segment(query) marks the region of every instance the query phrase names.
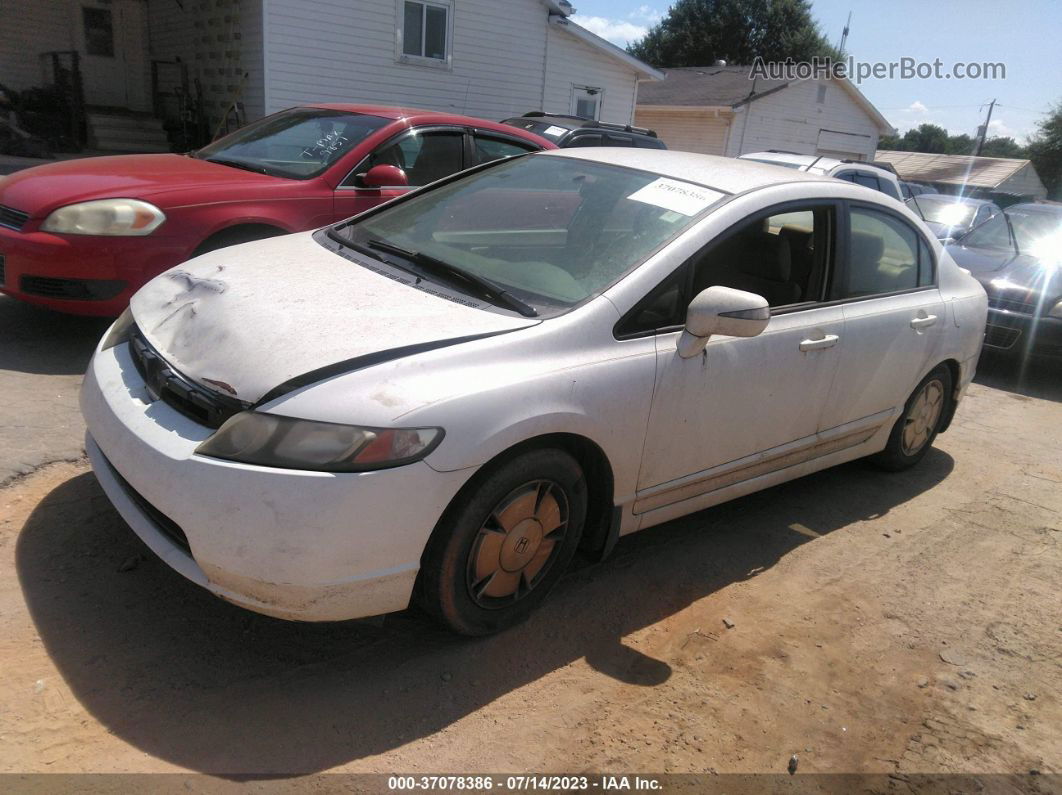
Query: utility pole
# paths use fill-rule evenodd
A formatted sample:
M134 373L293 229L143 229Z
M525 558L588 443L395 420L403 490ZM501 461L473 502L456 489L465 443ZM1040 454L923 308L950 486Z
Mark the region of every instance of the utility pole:
M996 99L994 99L989 103L987 116L984 125L981 126L979 133L975 156L980 156L987 134L988 126L990 122L994 106L996 103Z
M842 33L837 49L840 56L843 58L846 44L849 33L851 18L851 11L849 11L848 17L844 27Z

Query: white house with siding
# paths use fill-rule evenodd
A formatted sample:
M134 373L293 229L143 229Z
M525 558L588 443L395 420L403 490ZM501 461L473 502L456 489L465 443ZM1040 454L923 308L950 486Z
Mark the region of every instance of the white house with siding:
M663 74L572 22L568 0L32 0L6 8L0 31L0 82L18 91L50 81L44 52L77 52L85 102L99 113L173 115L179 94L198 96L212 129L237 104L240 123L295 105L314 102L372 103L444 110L498 120L533 110L590 115L604 121L631 124L640 81L660 80Z
M665 69L665 80L641 85L635 116L637 125L654 129L669 148L734 157L744 153L774 149L860 161L873 160L880 135L893 133L893 128L875 107L847 80L788 80L751 79L748 66L716 66Z

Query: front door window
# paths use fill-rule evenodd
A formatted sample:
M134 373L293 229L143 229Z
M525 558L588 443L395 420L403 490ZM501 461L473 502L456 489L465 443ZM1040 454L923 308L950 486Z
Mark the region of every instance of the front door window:
M396 141L385 144L374 152L356 171L363 172L377 165L393 165L405 172L409 186L417 187L422 186L463 170L464 137L462 131L433 131L424 133L416 132L404 136Z

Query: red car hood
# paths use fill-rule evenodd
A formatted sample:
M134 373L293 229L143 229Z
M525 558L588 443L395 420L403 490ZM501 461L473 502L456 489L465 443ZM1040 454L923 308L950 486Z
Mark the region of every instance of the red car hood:
M0 180L0 204L30 214L31 219L43 217L56 208L76 202L115 197L153 199L165 208L165 202L156 201L164 195L220 185L244 184L261 187L289 181L177 154L149 154L82 158L57 162L20 171Z

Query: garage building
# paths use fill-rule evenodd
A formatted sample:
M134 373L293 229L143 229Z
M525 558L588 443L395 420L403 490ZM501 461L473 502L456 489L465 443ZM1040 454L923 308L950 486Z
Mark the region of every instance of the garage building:
M637 125L654 129L670 148L716 155L737 156L743 153L775 149L797 153L863 161L873 160L879 137L894 131L882 114L848 80L774 80L750 77L751 66L716 66L665 69L663 81L641 83L635 117Z

